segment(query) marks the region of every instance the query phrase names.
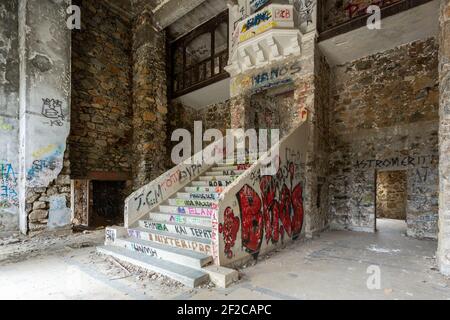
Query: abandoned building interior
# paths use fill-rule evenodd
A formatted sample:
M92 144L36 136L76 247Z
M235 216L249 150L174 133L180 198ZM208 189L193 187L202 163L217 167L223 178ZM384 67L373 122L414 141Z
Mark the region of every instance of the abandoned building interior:
M444 0L127 0L0 0L0 234L0 238L20 233L22 237L46 234L55 230L80 231L101 229L105 242L97 247L98 252L129 264L160 273L193 288L210 281L226 288L239 279L236 269L280 248L302 250L303 241L339 231L356 239L380 234L391 221L407 241L424 245L436 264L436 273L450 277L450 1ZM223 148L230 129L280 129L276 175L261 174L265 156L262 152L239 162L231 149ZM219 149L233 160L214 164L192 161L193 151L178 165L170 157L179 140L173 141L173 131L183 128L194 135L200 121L201 132L214 128L224 136ZM379 12L381 28L367 22ZM201 148L207 148L213 140L205 140ZM75 26L80 13L80 27Z

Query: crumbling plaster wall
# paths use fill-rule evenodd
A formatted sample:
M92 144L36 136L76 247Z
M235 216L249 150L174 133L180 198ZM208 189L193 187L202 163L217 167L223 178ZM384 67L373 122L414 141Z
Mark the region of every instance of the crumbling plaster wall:
M450 103L450 0L441 0L439 20L440 22L439 47L439 68L440 90L440 116L439 131L440 147L439 180L440 184L439 203L439 233L437 259L441 272L446 275L450 275L450 177Z
M0 3L0 232L18 230L19 226L19 203L18 182L19 160L18 154L19 106L19 69L18 46L18 0L2 0Z
M52 1L48 0L25 0L19 2L19 41L20 71L20 167L19 175L20 185L20 225L22 232L42 230L46 228L70 224L70 180L66 140L69 134L70 124L70 31L66 23L67 15L66 10L70 4L69 0Z
M408 235L420 238L437 238L438 204L438 109L439 91L437 48L436 39L431 38L424 41L417 41L337 67L333 70L332 100L330 114L331 145L330 164L330 213L333 227L353 230L373 232L375 227L375 177L377 171L398 170L407 170L408 197L407 210Z

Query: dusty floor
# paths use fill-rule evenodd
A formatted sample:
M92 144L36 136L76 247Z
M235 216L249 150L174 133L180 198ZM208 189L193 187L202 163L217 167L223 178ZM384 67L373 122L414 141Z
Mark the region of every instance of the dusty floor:
M197 289L189 289L158 275L125 268L116 261L96 254L94 245L103 241L103 231L67 236L60 235L57 240L45 237L28 240L13 239L0 241L0 299L446 299L450 299L450 281L438 273L434 264L434 256L437 242L413 240L404 236L404 223L384 220L379 223L380 230L377 234L331 231L312 241L298 241L268 257L261 257L256 265L242 270L242 280L226 290L207 286ZM381 285L380 289L369 290L367 286L367 268L372 265L380 266Z

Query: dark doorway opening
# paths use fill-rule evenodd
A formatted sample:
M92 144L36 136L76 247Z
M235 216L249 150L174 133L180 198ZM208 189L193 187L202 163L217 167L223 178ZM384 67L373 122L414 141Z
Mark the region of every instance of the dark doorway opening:
M402 232L406 233L407 225L406 223L407 219L407 199L408 195L407 184L407 171L383 171L381 172L377 172L376 183L376 224L375 229L379 230L386 226L395 224Z
M126 185L126 181L98 181L94 180L92 183L92 208L89 215L89 226L95 228L116 225L123 225L125 193L124 192Z

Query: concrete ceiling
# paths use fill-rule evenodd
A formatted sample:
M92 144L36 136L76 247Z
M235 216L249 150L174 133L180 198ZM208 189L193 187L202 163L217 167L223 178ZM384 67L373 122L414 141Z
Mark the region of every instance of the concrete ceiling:
M170 39L176 39L197 27L227 9L227 3L233 3L235 0L102 0L108 3L112 7L126 16L131 17L142 11L144 7L148 7L153 11L156 24L161 29L167 28Z
M320 42L319 46L328 59L329 63L333 65L341 65L346 63L352 61L408 43L418 40L438 36L439 24L438 18L439 14L439 0L435 0L425 4L387 18L382 20L382 28L379 30L369 30L366 26L324 41Z
M168 31L171 39L176 39L199 26L227 9L227 0L206 0L201 4L175 22L169 26Z

